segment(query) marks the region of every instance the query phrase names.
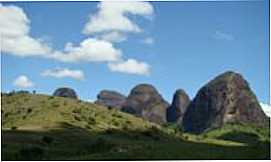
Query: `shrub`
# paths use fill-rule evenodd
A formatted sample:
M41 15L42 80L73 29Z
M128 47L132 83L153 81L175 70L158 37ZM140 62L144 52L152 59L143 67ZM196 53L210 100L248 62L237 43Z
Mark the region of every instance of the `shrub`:
M12 130L16 130L18 128L16 126L12 126L11 129Z
M129 124L133 123L129 120L126 120L127 125L128 124Z
M75 120L80 121L81 121L81 118L79 116L75 115L74 118Z
M190 138L187 136L183 136L185 140L188 140Z
M48 100L54 99L54 96L50 96L49 98L48 96Z
M96 122L95 118L91 117L89 117L88 120L88 124L92 125L96 124Z
M27 160L36 160L41 159L43 154L44 154L44 150L41 148L37 146L30 146L22 148L19 152L20 159Z
M119 113L115 113L112 115L113 117L122 118L122 115L118 114Z
M29 107L27 110L27 113L31 113L32 111L31 107L30 109Z
M115 126L119 126L120 124L118 121L114 120L112 120L113 125Z
M105 133L108 134L112 134L114 131L114 129L110 128L109 128L105 130Z
M81 109L77 108L73 110L72 113L76 113L80 114L81 113Z
M49 136L43 136L42 138L42 142L46 143L47 144L51 144L54 140L54 138Z

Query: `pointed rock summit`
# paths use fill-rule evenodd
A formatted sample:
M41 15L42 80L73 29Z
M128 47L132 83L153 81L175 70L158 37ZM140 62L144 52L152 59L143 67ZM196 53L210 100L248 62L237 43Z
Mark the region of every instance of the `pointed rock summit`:
M227 123L240 123L251 124L259 126L265 126L268 124L269 118L266 116L258 102L256 97L250 88L247 82L240 74L233 72L229 71L222 74L218 76L203 87L199 91L196 96L191 103L190 103L184 116L182 125L185 131L199 133L209 129L220 127Z
M140 84L133 88L130 93L126 101L125 105L122 109L122 111L134 114L148 120L159 124L166 123L166 110L169 105L152 85L146 84Z
M190 98L189 97L184 90L180 89L176 91L173 97L173 99L172 103L168 109L167 110L167 121L170 122L178 122L178 123L182 121L183 116L186 110L186 109L190 102Z
M97 101L96 99L95 103L101 105L108 107L119 109L120 109L124 106L126 99L127 98L123 95L115 91L107 90L102 90L97 96Z
M73 89L65 87L61 87L63 88L59 88L54 91L53 96L65 97L77 99L77 97L76 93Z

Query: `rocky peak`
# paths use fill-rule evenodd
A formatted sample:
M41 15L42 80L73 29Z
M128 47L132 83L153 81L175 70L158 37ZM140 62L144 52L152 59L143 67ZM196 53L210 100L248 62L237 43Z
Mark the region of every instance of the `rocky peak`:
M96 99L95 103L101 105L108 107L119 109L121 109L125 103L126 99L127 98L123 95L115 91L107 90L102 90L97 96L97 101Z
M152 85L146 84L139 84L132 89L126 101L125 105L122 110L136 115L153 122L160 123L165 123L166 121L166 109L169 105Z
M77 99L77 97L76 93L73 89L65 87L61 87L63 88L59 88L54 91L53 96L66 97L70 98L74 98Z
M172 103L168 109L167 110L167 121L170 122L175 122L179 121L181 122L184 112L185 114L186 109L190 102L190 98L189 97L183 89L178 89L174 94Z
M230 71L222 74L218 76L203 87L199 91L196 96L188 107L183 119L183 126L184 130L191 132L200 133L206 130L222 126L227 123L240 123L251 124L259 126L265 126L268 121L268 117L264 113L261 108L258 102L256 97L250 88L248 83L240 74Z

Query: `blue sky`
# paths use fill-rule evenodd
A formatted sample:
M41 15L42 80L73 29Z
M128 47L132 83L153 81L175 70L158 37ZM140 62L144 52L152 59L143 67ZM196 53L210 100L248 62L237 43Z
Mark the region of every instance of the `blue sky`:
M23 89L35 90L39 93L52 94L57 87L67 86L75 89L80 98L94 100L99 92L104 89L116 90L126 95L136 85L140 83L148 83L153 84L167 101L171 102L172 96L176 89L183 88L192 99L198 90L205 84L219 74L231 70L241 73L247 80L261 103L269 103L269 1L262 1L197 2L143 2L139 4L135 3L113 7L109 4L100 4L96 2L16 2L2 3L1 8L0 24L9 24L10 26L0 28L3 35L2 40L2 51L1 56L2 62L1 71L2 91L7 91ZM19 49L18 44L24 47Z

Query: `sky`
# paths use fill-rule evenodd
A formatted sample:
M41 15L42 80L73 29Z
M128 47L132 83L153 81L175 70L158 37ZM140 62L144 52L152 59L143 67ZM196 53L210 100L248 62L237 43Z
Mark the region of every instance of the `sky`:
M162 96L170 103L176 89L183 88L192 99L201 87L216 76L226 71L231 70L242 74L247 81L261 103L269 103L269 2L265 0L260 1L234 1L212 2L69 2L4 2L0 4L1 60L1 91L6 92L13 90L35 90L39 93L50 94L58 87L72 87L81 99L94 101L98 92L104 89L115 90L127 95L134 86L141 83L146 83L154 85Z

